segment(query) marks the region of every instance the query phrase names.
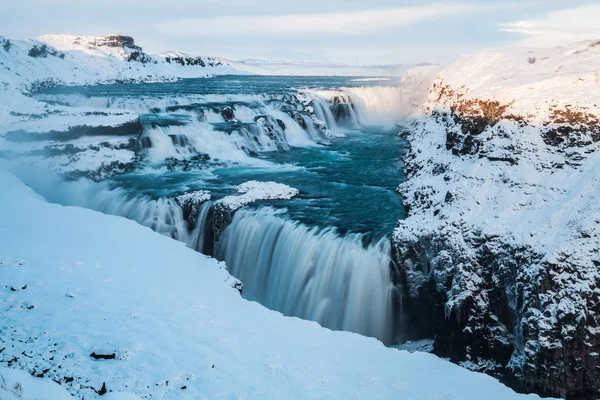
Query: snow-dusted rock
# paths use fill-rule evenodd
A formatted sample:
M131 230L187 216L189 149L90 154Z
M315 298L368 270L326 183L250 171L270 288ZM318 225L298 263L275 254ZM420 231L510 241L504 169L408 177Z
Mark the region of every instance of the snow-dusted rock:
M291 199L300 193L297 189L284 184L273 182L261 182L253 180L241 184L236 187L237 191L241 195L234 195L225 197L216 201L214 205L213 224L215 238L215 242L218 242L220 236L223 231L230 223L236 210L248 204L261 200L284 200Z
M600 273L595 258L600 248L600 163L599 140L600 94L597 67L600 63L600 47L595 41L552 50L513 50L483 53L461 59L439 75L424 106L425 114L406 135L411 148L405 159L406 181L398 187L410 216L394 231L395 256L409 293L406 307L410 320L427 338L436 335L435 351L471 368L501 376L521 389L555 396L589 396L600 390L600 365L597 355L600 350Z
M209 191L199 190L201 191L190 192L176 197L175 200L180 207L182 208L183 212L184 219L189 223L190 229L194 229L197 225L200 208L203 204L211 199L211 195Z
M236 187L237 191L241 195L235 196L228 196L221 199L217 202L232 211L234 211L250 203L260 200L273 200L280 199L285 200L290 199L299 194L299 190L284 184L273 182L261 182L253 180L241 184Z
M151 55L135 44L134 39L128 36L117 35L99 36L55 35L43 35L34 40L19 40L0 37L0 81L4 86L29 91L50 85L76 85L106 83L124 83L170 81L182 78L194 78L210 76L217 74L232 74L243 72L229 61L208 57L185 56L185 60L199 60L195 62L175 62L173 55Z

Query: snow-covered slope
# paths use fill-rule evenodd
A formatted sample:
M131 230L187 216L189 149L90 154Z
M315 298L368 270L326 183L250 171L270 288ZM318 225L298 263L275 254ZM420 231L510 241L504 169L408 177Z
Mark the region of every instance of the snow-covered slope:
M437 76L424 107L425 115L406 134L412 148L406 158L407 181L398 187L410 215L395 231L396 256L411 295L408 301L413 323L436 338L436 351L474 369L494 373L527 390L560 396L593 395L600 389L600 252L600 146L600 42L586 42L549 50L511 50L480 53L462 58ZM432 319L422 319L424 312L435 315Z
M138 115L132 112L120 110L101 110L85 107L66 107L59 104L51 105L38 102L25 95L44 86L170 81L186 78L206 77L218 74L246 74L227 61L209 57L199 57L180 54L172 54L151 56L134 43L133 38L119 35L103 36L44 35L34 40L17 40L0 37L0 152L11 157L26 154L31 155L24 163L34 164L43 169L50 168L60 173L72 176L87 175L99 180L113 173L130 171L134 158L135 137L143 130ZM47 157L49 150L55 157Z
M312 322L284 317L257 304L243 300L233 286L236 282L217 261L204 256L179 243L123 218L109 216L84 209L47 203L12 175L0 171L0 282L0 303L3 311L0 329L0 359L2 364L59 382L78 398L93 399L104 385L107 390L132 392L144 398L175 399L190 398L373 399L485 399L539 398L516 394L490 377L468 371L429 354L407 352L385 347L378 341L351 333L329 331ZM37 384L9 372L7 389L0 384L0 396L12 396L17 382L36 390Z
M231 62L214 58L186 56L181 58L160 56L152 56L144 52L142 48L136 45L133 38L119 35L105 36L44 35L34 40L17 40L0 37L0 84L27 90L31 90L43 85L61 84L66 85L120 82L142 82L175 80L181 78L203 77L218 74L235 74L241 72Z

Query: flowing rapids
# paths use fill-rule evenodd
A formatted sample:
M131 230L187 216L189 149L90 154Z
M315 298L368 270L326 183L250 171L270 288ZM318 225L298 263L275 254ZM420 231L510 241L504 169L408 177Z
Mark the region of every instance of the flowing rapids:
M41 100L77 107L125 109L139 114L144 131L135 138L139 164L134 172L96 183L85 180L55 183L28 181L48 199L62 204L82 206L131 219L160 233L181 241L196 250L225 261L229 272L243 283L243 296L287 315L312 320L330 329L350 331L377 338L388 345L402 338L401 312L402 290L394 278L394 266L390 257L389 234L403 214L401 199L393 190L401 180L403 143L394 124L400 120L403 98L397 81L379 87L382 81L354 80L343 78L221 77L217 79L187 80L174 84L127 85L75 88L56 88L37 95ZM221 197L236 195L235 186L249 180L276 181L300 189L296 198L252 204L234 212L220 233L214 206ZM176 199L178 195L199 190L211 192L212 200L195 206L193 224Z

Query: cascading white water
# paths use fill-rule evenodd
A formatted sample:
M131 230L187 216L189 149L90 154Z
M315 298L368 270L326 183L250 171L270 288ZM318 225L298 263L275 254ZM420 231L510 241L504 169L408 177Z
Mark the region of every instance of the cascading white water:
M213 201L208 201L201 205L198 215L197 224L187 239L187 245L199 252L207 254L212 253L207 249L212 249L213 243L208 243L214 239L207 234L212 231L212 228L210 218L213 205Z
M191 244L191 236L181 207L172 199L162 197L154 199L142 194L131 194L120 188L111 188L107 183L95 183L84 179L77 181L57 181L50 178L44 179L20 175L24 180L34 187L36 191L50 201L65 205L83 207L91 209L107 214L125 217L164 235Z
M356 127L362 125L388 125L397 123L409 113L409 107L408 94L406 88L402 86L367 86L363 87L347 87L336 90L311 90L306 92L309 96L323 100L329 103L333 115L337 121L344 120L343 126Z
M385 343L393 342L396 334L397 302L401 294L391 281L389 240L384 239L365 248L361 235L340 236L333 230L312 228L284 218L266 209L237 211L214 250L211 202L203 204L198 213L198 222L191 232L182 210L174 199L155 198L110 187L106 184L89 184L85 187L76 187L68 196L64 190L53 188L51 192L60 194L63 199L47 198L65 204L77 205L132 219L158 232L182 241L192 248L215 256L225 261L230 272L244 283L244 297L288 315L313 320L330 329L351 331L378 338ZM397 122L402 113L401 100L396 87L359 87L328 91L300 91L285 95L198 95L131 98L123 97L45 96L47 100L94 107L127 109L143 114L144 137L152 146L142 145L142 154L159 163L167 158L185 159L199 153L209 154L213 160L255 165L268 162L252 156L263 151L287 150L292 146L314 145L330 135L327 131L343 128L357 128L361 125L381 125ZM158 191L152 195L164 195ZM226 107L231 114L224 113Z
M391 280L390 267L390 245L386 238L364 249L360 234L341 237L332 230L320 230L278 217L271 211L263 209L257 211L241 210L236 213L231 224L224 230L216 256L225 261L230 272L244 283L244 297L288 315L316 321L326 327L336 330L346 330L378 338L388 344L393 338L393 302L395 288Z

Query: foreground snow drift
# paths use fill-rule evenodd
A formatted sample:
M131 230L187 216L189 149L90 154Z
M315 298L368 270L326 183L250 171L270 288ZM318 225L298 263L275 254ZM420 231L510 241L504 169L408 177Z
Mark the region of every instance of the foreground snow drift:
M412 354L387 348L377 341L346 332L335 332L320 328L316 323L284 317L257 304L245 301L229 285L231 279L222 265L176 242L126 219L108 216L88 210L47 203L12 175L0 172L0 268L2 320L0 342L2 364L61 382L75 396L90 399L105 383L108 390L135 392L143 397L166 398L327 398L482 399L507 399L521 397L489 377L465 370L428 354Z

